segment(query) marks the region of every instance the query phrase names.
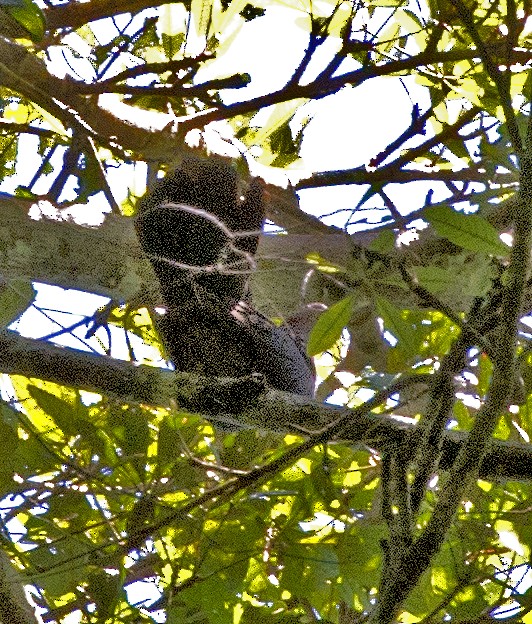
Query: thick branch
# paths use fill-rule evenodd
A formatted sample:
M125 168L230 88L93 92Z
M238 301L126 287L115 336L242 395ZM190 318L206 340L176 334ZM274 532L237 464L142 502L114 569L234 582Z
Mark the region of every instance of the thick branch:
M108 216L103 225L97 228L83 227L70 222L62 222L44 218L36 222L27 216L31 201L13 197L8 199L0 198L3 225L0 229L0 260L3 278L25 278L66 288L73 288L106 296L118 301L130 301L137 298L147 285L149 289L154 281L152 269L141 251L131 218ZM262 236L258 256L269 261L278 261L285 269L287 264L301 267L301 275L309 268L304 261L307 254L315 250L335 263L345 264L350 256L353 240L366 247L376 235L370 232L357 234L353 239L334 228L329 228L290 204L291 191L271 186L269 211L276 221L291 231L302 231L306 234L285 236ZM268 299L268 280L261 281L262 298Z
M134 302L138 304L154 302L145 293L155 293L153 271L141 252L131 218L108 216L102 226L91 228L44 218L39 221L32 220L26 215L33 202L15 197L7 199L1 198L2 226L0 230L0 261L3 279L26 279L107 296L116 301ZM269 199L268 216L287 229L290 236L261 236L258 252L259 269L253 276L253 294L258 308L267 314L289 314L300 304L300 290L303 279L311 266L305 261L308 254L316 252L329 261L347 267L354 251L368 246L378 234L379 230L359 232L350 236L333 227L329 227L299 209L292 191L267 184ZM454 253L451 249L427 230L415 244L396 250L398 260L404 259L408 263L410 257L431 259L436 254ZM398 288L396 292L398 305L410 305L412 301L410 294ZM277 287L280 271L288 287L282 291ZM352 280L363 279L364 275L352 271L348 277ZM488 219L496 222L499 211L495 209ZM462 303L466 307L469 303L465 298ZM524 314L531 304L527 301ZM506 210L504 201L499 207Z
M3 330L0 334L0 372L23 375L113 396L124 402L138 402L147 404L169 406L174 399L181 405L200 413L207 413L210 419L266 430L299 433L316 431L336 420L350 414L351 410L323 404L278 391L262 391L261 384L251 380L210 379L117 361L107 357L77 351L21 337L13 332ZM520 445L494 440L480 466L480 477L487 479L506 478L532 480L532 448L528 445ZM378 449L391 442L400 444L412 427L395 421L388 417L367 413L348 420L348 424L342 430L341 438L352 443L365 444ZM214 413L213 406L231 402L234 385L247 384L255 396L255 400L240 413ZM446 432L444 436L443 455L439 466L445 469L451 466L468 435L460 432Z
M124 13L136 13L146 8L159 6L163 4L167 4L167 0L129 0L126 6L113 0L92 0L86 3L74 2L48 7L44 11L48 27L51 31L62 28L71 28L76 29L92 21Z

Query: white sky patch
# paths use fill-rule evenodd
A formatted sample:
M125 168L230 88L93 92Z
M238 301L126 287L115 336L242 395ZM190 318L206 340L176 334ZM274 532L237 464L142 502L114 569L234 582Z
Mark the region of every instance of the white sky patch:
M300 527L305 531L324 531L329 532L333 530L337 532L342 532L346 529L344 523L325 513L321 512L316 512L312 520L299 522Z
M457 391L456 396L462 403L468 407L471 407L475 409L480 409L482 402L477 398L471 395L465 394Z

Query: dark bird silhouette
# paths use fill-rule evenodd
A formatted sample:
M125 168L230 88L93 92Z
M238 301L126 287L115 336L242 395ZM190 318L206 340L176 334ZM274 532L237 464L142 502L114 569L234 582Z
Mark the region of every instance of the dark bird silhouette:
M265 215L262 185L259 179L252 179L245 193L241 192L241 183L234 168L222 160L214 157L206 160L191 159L161 181L140 201L136 227L141 246L153 265L167 311L157 326L176 370L206 375L237 378L260 372L270 387L310 397L314 394L314 371L298 330L294 331L287 326L276 326L254 308L249 290L249 277L254 268L254 258Z

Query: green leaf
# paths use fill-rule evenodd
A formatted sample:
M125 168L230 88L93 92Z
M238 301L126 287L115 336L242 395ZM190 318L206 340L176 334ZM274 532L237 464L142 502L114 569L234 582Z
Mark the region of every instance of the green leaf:
M243 584L248 568L248 560L240 555L235 556L225 554L218 549L214 550L210 542L209 556L210 561L203 560L199 574L204 580L200 583L196 583L180 593L180 603L196 612L199 611L207 617L195 620L220 624L234 624L233 610L227 608L227 604L234 604L235 596L242 592Z
M31 304L34 301L36 294L32 284L25 280L11 280L5 285L0 287L0 327L6 327L20 316Z
M43 389L33 385L29 384L27 389L30 395L41 409L45 412L64 433L69 436L77 435L76 420L73 407L70 403Z
M164 51L168 59L173 59L180 51L185 37L184 33L179 33L174 35L170 35L163 32L161 36Z
M393 251L395 244L395 237L394 233L390 230L386 229L381 231L378 235L371 243L368 248L372 251L383 253L387 253Z
M285 167L294 162L299 158L299 153L301 141L301 136L294 139L290 125L290 120L287 120L285 123L273 130L269 138L269 141L272 153L276 155L270 166Z
M85 494L76 490L65 490L57 492L54 496L50 498L48 512L48 516L61 521L63 527L68 525L70 530L84 530L89 518L97 518L98 514L94 511L89 503Z
M320 315L310 334L307 347L307 352L309 356L313 356L323 352L332 347L340 337L343 329L346 327L350 320L354 304L354 296L350 295L337 303Z
M133 465L139 476L143 478L146 468L146 459L148 448L150 441L150 429L145 414L140 410L131 408L123 413L123 422L124 430L122 442L124 452Z
M157 442L157 454L159 462L163 465L175 462L179 454L180 443L182 445L182 439L179 434L177 426L168 417L160 423Z
M431 266L416 266L411 268L415 274L419 284L434 294L445 292L452 286L453 286L460 277L448 270L441 267Z
M68 592L74 592L79 584L87 580L87 569L82 566L57 566L58 561L74 561L88 551L90 544L78 536L66 536L54 545L47 545L28 551L25 555L34 568L46 572L39 575L39 586L53 595L60 596ZM50 521L41 521L42 533L50 532ZM29 520L39 520L39 518L33 517Z
M33 436L25 440L23 444L18 444L17 452L14 456L14 470L21 475L34 476L32 475L58 470L58 460L56 456L43 445L42 441Z
M129 535L133 534L148 523L152 521L154 517L156 498L151 493L145 493L138 498L135 503L132 510L129 512L126 523L126 530Z
M43 13L39 7L31 0L23 0L15 6L11 5L6 7L6 9L12 17L24 27L28 32L32 41L37 42L43 40L46 29L46 21Z
M5 486L13 485L11 478L16 466L17 455L16 455L19 445L19 439L16 426L11 421L11 410L6 406L0 405L0 448L2 448L2 462L0 462L0 491L5 491Z
M417 352L418 341L413 338L413 328L411 323L404 320L402 310L393 305L390 301L383 297L376 297L376 304L378 315L382 317L386 329L392 333L398 341L398 346L403 352L409 356L414 356Z
M187 609L183 606L177 605L173 605L167 609L167 615L166 624L184 624L190 621L187 616Z
M9 466L12 462L12 456L15 452L19 444L19 440L17 432L12 426L0 420L0 443L3 455L3 459L0 463L0 472L9 470Z
M339 563L337 553L332 545L315 543L311 544L293 544L288 545L284 553L285 557L285 565L281 577L282 586L294 594L312 600L315 605L320 600L325 600L324 595L320 593L320 589L338 578L339 574Z
M478 392L481 397L488 391L491 381L493 373L493 364L488 356L484 353L480 353L478 357L478 369L476 373L478 381Z
M440 236L465 249L500 256L507 256L510 250L500 239L497 230L487 221L478 214L472 214L468 215L458 212L447 206L428 206L423 212L423 216L434 228Z
M337 550L339 561L339 571L345 585L354 588L363 595L362 588L378 583L381 554L376 546L385 534L384 528L378 524L373 526L368 522L359 527L351 527L344 533L339 536Z
M89 581L87 591L96 604L98 615L98 621L103 622L113 614L120 598L126 597L123 588L121 575L111 575L102 570L97 570L89 575Z
M445 296L445 301L454 307L465 306L464 301L471 302L473 297L484 296L489 290L495 277L495 272L490 260L486 255L482 254L473 255L467 252L461 252L448 261L446 267L436 266L412 266L411 270L421 285L434 294Z

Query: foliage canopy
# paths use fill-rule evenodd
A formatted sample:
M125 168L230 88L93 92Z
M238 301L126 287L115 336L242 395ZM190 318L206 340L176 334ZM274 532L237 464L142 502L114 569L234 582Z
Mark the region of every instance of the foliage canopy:
M232 0L166 3L143 0L122 3L4 0L0 2L0 175L2 186L0 228L0 369L2 373L0 494L3 520L0 619L4 624L36 622L20 588L27 585L43 622L126 622L289 624L302 622L487 621L496 617L531 622L530 584L532 452L529 447L532 382L531 333L525 317L532 309L529 261L532 225L531 8L529 0L497 2L475 0L275 2ZM136 243L130 218L144 185L191 153L206 155L209 149L236 157L242 175L288 175L308 212L299 209L293 190L268 183L269 218L285 232L262 240L253 287L264 312L280 321L305 302L320 301L328 306L311 333L308 353L317 354L321 381L314 404L271 391L260 394L241 414L224 413L247 427L223 438L202 417L202 397L218 392L229 380L208 380L162 370L149 310L157 303L152 274ZM361 157L350 136L366 137L367 119L348 112L369 83L376 83L388 114L378 123L387 127L386 143ZM109 303L73 323L40 304L38 283L107 296ZM320 170L309 167L311 134L340 113L342 133L321 136ZM52 318L59 329L48 334L31 327L31 337L27 318L37 312ZM402 84L411 118L394 122L396 84ZM50 344L69 335L93 353L73 352ZM332 397L347 410L325 404Z

